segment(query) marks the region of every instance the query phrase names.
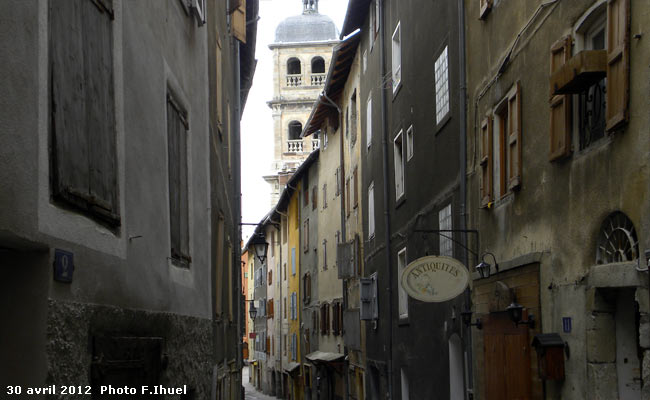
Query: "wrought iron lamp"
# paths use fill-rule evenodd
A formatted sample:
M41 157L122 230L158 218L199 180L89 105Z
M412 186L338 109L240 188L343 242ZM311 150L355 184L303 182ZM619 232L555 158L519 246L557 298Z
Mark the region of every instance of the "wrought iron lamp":
M466 311L461 312L461 317L464 324L469 327L474 326L476 326L480 331L482 328L482 322L480 318L477 318L475 323L472 323L471 320L472 315L472 311L468 310L464 310Z
M488 255L492 256L494 262L495 268L497 272L499 271L498 264L494 255L495 254L493 254L489 252L485 252L482 257L482 261L475 267L481 278L489 278L491 273L491 264L485 261L485 256Z
M254 305L254 300L245 300L252 303L249 307L249 315L251 319L255 320L255 319L257 315L257 310Z
M269 244L266 241L265 236L261 233L257 233L251 238L251 243L253 247L255 255L263 265L265 262L267 257L267 253Z
M530 329L535 329L535 324L534 315L530 314L527 320L522 321L523 313L523 306L519 304L515 301L509 305L506 309L510 318L517 326L521 324L528 325Z

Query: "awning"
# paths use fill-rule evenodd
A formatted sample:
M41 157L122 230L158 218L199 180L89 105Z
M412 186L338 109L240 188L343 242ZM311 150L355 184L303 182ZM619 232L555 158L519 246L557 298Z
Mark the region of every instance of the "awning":
M311 361L316 361L331 362L336 361L343 358L345 354L337 353L316 351L307 355L306 358Z
M286 366L285 371L291 373L301 366L300 365L300 364L296 362L291 362Z

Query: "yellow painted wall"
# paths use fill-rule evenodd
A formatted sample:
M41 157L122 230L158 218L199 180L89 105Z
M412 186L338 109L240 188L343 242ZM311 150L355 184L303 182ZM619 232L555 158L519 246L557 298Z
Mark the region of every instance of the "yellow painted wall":
M299 268L300 262L300 210L299 203L302 183L297 183L297 188L291 196L288 208L288 252L289 257L287 266L288 268L288 301L289 327L288 344L290 350L293 335L296 334L296 348L297 346L296 360L293 360L288 351L288 362L300 362L301 337L300 330L300 272ZM292 293L295 293L296 315L296 319L291 319L291 312L290 301ZM295 380L295 399L299 400L302 399L302 390L297 389L301 380ZM295 269L292 267L295 263Z

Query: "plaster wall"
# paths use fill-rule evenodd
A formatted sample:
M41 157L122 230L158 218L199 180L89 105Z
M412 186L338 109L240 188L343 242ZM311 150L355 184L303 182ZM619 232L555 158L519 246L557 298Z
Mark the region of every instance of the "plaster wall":
M591 336L605 346L605 336L590 335L590 323L596 311L589 281L596 259L597 239L604 219L614 211L623 211L634 224L641 254L650 247L650 189L650 144L648 106L647 58L650 50L638 39L630 38L630 122L620 131L605 137L584 150L578 150L577 130L573 128L573 153L563 160L549 162L549 62L551 45L566 34L576 38L576 25L598 1L557 2L542 10L513 50L507 68L491 83L516 36L532 16L542 1L517 3L515 8L497 0L485 21L478 20L478 5L466 0L468 105L468 196L469 224L481 230L481 251L492 251L500 262L538 252L544 253L540 268L541 325L543 332L560 332L571 349L571 360L567 361L567 378L564 383L550 386L549 395L569 399L582 399L601 374L594 374L589 362L590 350L585 344ZM516 80L521 82L523 167L521 190L496 200L491 209L481 209L479 202L479 122L488 111L494 108ZM631 0L631 36L641 32L650 15L647 2ZM631 270L644 284L636 287L637 299L647 298L647 275ZM642 339L649 310L643 300L636 300L640 307L641 324L638 334ZM563 332L562 317L573 318L572 332ZM611 282L623 281L622 274L610 274ZM650 390L645 382L645 395Z

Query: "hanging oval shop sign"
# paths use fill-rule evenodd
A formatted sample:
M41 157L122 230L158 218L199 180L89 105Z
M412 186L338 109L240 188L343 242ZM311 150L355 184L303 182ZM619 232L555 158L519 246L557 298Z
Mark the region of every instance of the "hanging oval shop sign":
M418 259L410 263L403 271L400 278L400 283L409 296L424 302L441 302L449 300L456 297L462 293L468 285L469 277L467 270L461 262L453 258L445 256L427 256Z

